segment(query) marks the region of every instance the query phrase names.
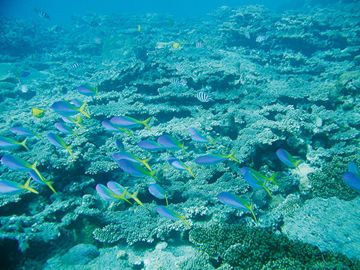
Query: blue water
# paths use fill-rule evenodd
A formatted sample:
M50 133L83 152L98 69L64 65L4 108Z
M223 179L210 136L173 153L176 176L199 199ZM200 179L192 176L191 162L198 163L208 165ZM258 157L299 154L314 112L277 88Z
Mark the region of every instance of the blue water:
M87 1L1 0L0 8L0 270L23 269L68 270L72 269L199 270L268 270L329 269L360 270L360 172L360 108L360 5L358 1L315 0L171 1L160 0L122 1L117 0Z

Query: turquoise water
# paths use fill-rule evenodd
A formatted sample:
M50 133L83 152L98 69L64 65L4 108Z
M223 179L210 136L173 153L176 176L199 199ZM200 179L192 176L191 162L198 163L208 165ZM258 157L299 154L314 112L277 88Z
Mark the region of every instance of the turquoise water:
M124 4L118 1L78 1L74 3L62 1L2 1L0 5L0 256L0 269L161 269L200 270L222 269L360 269L360 160L359 156L360 118L359 96L360 82L360 4L356 1L205 1L171 3L167 1L143 1Z

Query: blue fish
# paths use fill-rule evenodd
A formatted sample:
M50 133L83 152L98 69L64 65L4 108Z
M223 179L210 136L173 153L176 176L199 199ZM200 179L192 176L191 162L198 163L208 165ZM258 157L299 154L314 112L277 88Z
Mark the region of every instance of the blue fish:
M284 163L287 166L291 168L297 168L302 161L303 160L297 159L296 159L289 153L285 150L281 148L279 148L276 152L276 154L280 161Z
M168 161L171 166L179 170L184 170L188 172L191 176L195 178L195 176L191 168L192 167L187 166L185 163L174 157L170 157L169 159L168 157Z
M56 129L65 134L70 135L68 134L72 134L74 133L72 129L63 122L56 122L54 125Z
M153 171L148 163L149 159L141 159L130 153L124 151L122 152L118 152L113 154L112 156L115 160L119 160L123 159L128 160L134 163L136 163L143 164L149 171Z
M138 144L139 147L145 150L152 151L150 152L155 152L163 150L164 148L163 146L156 142L151 140L143 140L145 141L140 141Z
M28 172L31 176L37 176L32 178L34 179L34 180L46 185L55 193L56 193L51 181L47 181L38 170L36 167L37 163L31 164L24 160L10 155L4 155L1 159L2 164L11 169L18 171Z
M24 185L15 182L9 181L5 181L7 180L0 181L0 193L7 194L16 194L20 193L24 190L26 190L36 194L38 194L38 191L30 187L30 179L28 179Z
M136 192L132 193L128 192L127 188L125 188L116 182L112 181L110 181L107 183L107 187L114 193L118 196L119 196L123 195L126 200L129 198L133 199L135 202L141 206L145 206L144 205L140 200L137 195L138 195L138 192ZM127 201L127 202L131 203L128 201Z
M255 170L248 167L241 167L240 171L244 178L252 188L256 190L257 189L262 188L268 193L271 198L272 196L270 190L266 187L266 183L269 182L276 183L275 180L276 174L274 174L270 177L267 177Z
M354 174L351 172L347 172L343 175L343 179L344 183L352 189L360 193L360 179L359 175Z
M203 143L207 144L211 143L213 144L215 143L214 139L210 137L208 138L203 135L202 135L200 131L194 128L189 128L188 130L190 134L192 140L199 143Z
M133 135L131 131L129 129L115 126L108 120L104 120L103 122L102 120L102 125L105 129L105 130L113 132L113 131L123 133L125 133L132 136Z
M228 155L214 154L209 154L198 157L194 160L194 162L200 165L209 165L216 164L222 162L227 159L234 161L238 163L239 163L239 160L236 158L234 153L232 153Z
M51 132L50 131L47 135L47 137L50 143L57 147L65 149L68 154L74 159L75 159L75 157L72 152L71 147L71 146L66 144L64 140L59 136Z
M27 140L27 138L20 142L15 140L11 138L0 136L0 148L5 149L15 149L19 147L20 146L24 147L26 150L30 150L29 149L26 144Z
M90 87L82 85L77 88L77 91L81 94L86 96L90 96L92 97L97 95L98 93L98 87Z
M118 189L116 189L116 193L108 187L105 186L101 184L97 184L96 186L96 190L100 197L106 201L116 201L121 200L131 204L131 202L126 198L127 194L127 190L125 189L121 192L120 193Z
M22 126L15 126L11 128L10 127L10 131L16 135L20 136L31 137L35 137L33 136L39 137L39 135L29 129Z
M146 176L156 179L155 175L155 171L149 171L143 168L143 167L136 163L134 163L128 160L122 159L120 160L116 160L117 163L122 170L127 173L135 177L148 177Z
M160 206L156 207L156 210L160 216L161 216L174 221L178 221L179 220L184 223L184 225L188 227L190 225L188 221L187 221L185 216L183 216L176 212L172 210L167 207L163 206Z
M157 183L153 183L148 186L148 190L150 193L152 195L158 199L165 199L166 203L167 206L168 204L168 200L166 191L158 184Z
M148 129L150 128L148 123L150 122L151 118L151 117L148 118L142 121L131 117L123 116L115 116L110 119L111 124L114 126L123 128L127 128L132 129L130 128L135 128L143 126Z
M219 201L226 205L230 206L234 208L239 209L243 211L247 211L251 213L255 222L257 222L256 215L255 217L254 210L254 206L245 200L228 192L220 192L217 197Z
M61 116L62 120L66 123L70 124L74 124L79 127L82 127L82 125L81 125L83 121L83 120L80 115L75 116L77 117L69 117Z
M354 162L350 162L348 165L348 172L350 172L359 177L360 177L360 173L359 169L358 169L356 164Z
M78 107L77 107L69 102L65 101L57 101L52 104L51 107L55 112L62 116L69 117L74 116L79 113L83 115L88 118L90 118L90 114L88 108L88 106L86 102L84 102L80 108Z
M175 138L167 134L164 134L157 139L157 143L164 147L163 148L171 150L177 150L184 149L184 144L179 141Z

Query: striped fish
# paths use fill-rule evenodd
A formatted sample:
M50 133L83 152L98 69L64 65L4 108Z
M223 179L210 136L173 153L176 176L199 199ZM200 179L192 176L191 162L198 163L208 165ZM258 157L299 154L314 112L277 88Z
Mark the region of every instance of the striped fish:
M213 100L208 94L202 91L201 91L196 94L196 98L201 102L206 103Z
M44 10L40 10L36 8L34 10L38 15L40 17L45 19L50 20L50 17L47 12L43 11Z
M70 68L70 70L74 70L79 68L80 66L80 64L75 62L76 63L74 63L69 66Z

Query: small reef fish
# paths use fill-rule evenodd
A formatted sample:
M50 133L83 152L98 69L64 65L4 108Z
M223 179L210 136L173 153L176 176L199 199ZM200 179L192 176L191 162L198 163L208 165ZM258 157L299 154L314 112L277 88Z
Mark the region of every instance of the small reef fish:
M128 160L132 162L142 164L150 171L153 171L148 163L149 159L141 159L130 153L124 151L122 152L118 152L113 154L112 156L115 160L119 160L123 159Z
M117 127L112 124L109 120L106 120L102 121L102 126L103 126L105 130L113 132L113 131L123 133L125 133L132 136L133 135L131 131L132 130L126 129L128 128Z
M251 187L255 190L262 188L267 192L270 197L272 197L271 191L266 187L266 185L267 181L272 182L274 182L274 179L265 177L265 176L255 170L252 169L247 167L242 167L240 170L240 171L244 178ZM276 175L271 176L274 178L275 176Z
M200 131L194 128L189 128L188 130L190 134L192 140L199 143L204 143L206 144L211 143L215 143L214 139L210 137L211 138L208 138L203 135L202 135Z
M55 112L62 116L69 117L73 116L79 113L83 115L88 118L90 118L90 114L88 110L88 106L86 102L83 103L80 108L66 101L57 101L52 104L51 107Z
M79 127L82 127L82 125L81 125L83 121L83 120L80 115L75 116L77 117L69 117L61 116L62 119L65 123L74 124Z
M202 91L201 91L197 93L196 96L196 97L200 102L205 103L209 102L213 100L208 94Z
M22 126L15 126L10 128L10 131L16 135L20 136L31 137L35 137L33 136L39 137L39 135L29 129Z
M127 173L135 177L151 177L155 179L156 179L155 173L157 172L153 171L149 171L145 169L137 163L132 162L128 160L122 159L120 160L116 160L117 163L122 170Z
M221 162L227 159L234 161L238 163L239 163L239 160L236 158L234 153L232 153L228 155L214 154L209 154L198 157L194 160L194 162L200 165L205 165L203 166L209 165L216 164Z
M164 150L164 147L158 143L154 141L150 140L143 140L138 143L138 146L143 149L148 151L155 152L159 151Z
M75 70L79 68L80 66L80 64L76 62L72 64L71 63L70 68L71 70Z
M71 146L66 144L64 140L59 136L51 132L50 131L47 135L47 137L50 143L57 147L65 149L68 154L74 159L75 159L75 157L72 152L71 150Z
M36 118L42 118L45 114L45 110L39 108L35 108L35 107L31 109L32 116Z
M171 166L179 170L184 170L188 172L191 176L195 178L195 176L191 168L185 164L185 163L174 157L170 157L169 159L168 157L168 161Z
M85 96L89 96L92 97L97 95L98 93L98 87L90 87L82 85L77 88L77 91L81 94Z
M19 147L20 146L24 147L26 150L30 150L29 149L26 144L27 138L20 142L8 137L0 136L0 148L5 149L15 149Z
M354 162L350 162L348 166L348 172L346 172L343 176L343 180L346 185L352 189L360 193L360 174L358 169L355 163Z
M184 149L184 144L179 141L175 138L167 134L164 134L157 139L157 143L161 145L164 148L170 150L177 150Z
M32 178L29 178L24 185L14 182L5 180L1 181L0 182L0 193L5 194L16 194L20 193L25 190L29 191L33 193L38 194L38 191L37 191L29 186L30 184L30 179Z
M148 190L150 194L154 196L156 198L161 200L165 199L166 203L167 206L168 204L168 200L166 191L158 184L157 183L153 183L148 186Z
M257 220L254 211L254 206L247 201L243 199L228 192L220 192L217 197L220 202L224 204L240 210L247 211L251 213L255 222L257 222Z
M289 153L285 150L281 148L279 148L276 152L276 154L280 161L286 165L287 166L291 168L297 168L302 161L303 160L297 159L296 159Z
M171 220L176 221L180 220L186 227L190 226L189 222L187 221L185 216L181 215L178 213L172 210L165 206L158 206L157 208L156 206L156 210L160 216L164 217Z
M121 200L131 204L131 203L126 197L128 192L125 188L121 193L116 193L107 187L101 184L97 184L96 186L96 190L99 196L106 201L116 201Z
M50 17L48 13L42 10L40 10L36 8L34 10L37 14L38 16L45 19L50 20Z
M131 117L123 116L115 116L110 119L111 124L116 127L127 128L132 129L130 128L135 128L143 126L148 129L151 127L147 124L150 122L151 118L151 117L148 118L142 121Z
M112 181L110 181L107 183L107 187L117 195L119 196L125 192L125 197L126 199L130 198L134 200L135 202L141 206L145 206L144 205L140 200L138 197L138 192L131 193L127 191L127 188L125 188L116 182Z
M1 159L2 164L11 169L18 171L26 172L30 174L34 180L42 184L44 184L48 186L55 194L56 192L51 181L47 181L42 175L36 167L37 163L31 164L24 160L10 155L4 155Z
M54 125L56 129L63 133L64 134L68 134L66 135L72 134L74 133L72 129L63 122L56 122Z

